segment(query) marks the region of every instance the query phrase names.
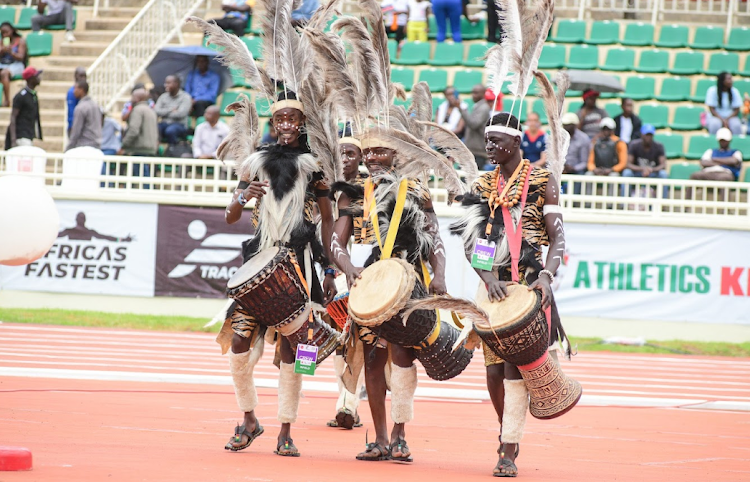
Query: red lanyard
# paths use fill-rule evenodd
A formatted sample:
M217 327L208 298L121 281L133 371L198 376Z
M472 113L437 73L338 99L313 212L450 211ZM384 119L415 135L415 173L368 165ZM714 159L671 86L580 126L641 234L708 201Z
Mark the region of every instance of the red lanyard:
M514 224L509 208L502 207L503 218L505 229L505 234L508 239L510 255L511 255L511 267L512 281L519 282L520 277L519 272L519 264L523 230L523 213L528 192L530 175L534 167L531 166L525 179L521 198L520 202L521 214L518 225Z

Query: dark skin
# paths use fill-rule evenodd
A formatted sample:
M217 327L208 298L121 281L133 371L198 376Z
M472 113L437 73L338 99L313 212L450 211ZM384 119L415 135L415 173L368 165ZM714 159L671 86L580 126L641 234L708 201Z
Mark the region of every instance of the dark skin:
M521 138L502 133L491 132L486 135L488 162L500 166L500 172L505 179L509 179L522 160L520 148ZM506 362L486 367L488 391L494 408L501 422L504 408L504 379L515 380L523 379L517 367ZM545 267L554 274L559 267L563 256L565 245L561 214L551 213L543 217L550 244ZM490 271L475 269L481 280L486 284L490 302L502 302L507 295L507 286L513 283L500 280ZM517 444L505 443L499 447L500 460L492 473L518 473L511 468L501 466L502 458L515 461ZM528 287L529 290L539 290L542 294L542 303L544 308L548 308L552 300L552 290L547 276L539 276L537 280ZM545 195L545 205L558 205L559 195L555 184L551 179L547 185Z
M598 95L591 95L583 99L583 107L582 105L583 115L581 116L581 120L578 127L581 128L583 127L583 119L590 113L594 111L597 107L596 103L598 99Z
M445 97L449 105L449 107L447 111L446 118L450 117L451 112L455 109L460 109L461 102L456 90L452 87L448 87L444 92ZM462 117L453 132L457 135L464 130L465 126L465 122Z
M11 117L9 126L10 140L11 147L17 147L16 121L20 111L16 108L12 108ZM32 90L34 90L39 86L41 82L39 73L38 75L32 77L27 80L27 87Z
M0 29L0 33L3 39L8 38L10 43L6 46L0 43L0 55L11 55L15 61L22 62L26 56L27 48L26 42L21 36L15 37L13 28L8 25L3 25ZM3 96L2 107L10 107L10 84L12 76L9 69L2 69L0 72L0 81L3 87ZM13 43L17 42L18 50L13 53Z
M628 163L627 167L635 172L640 172L643 177L649 177L653 172L657 172L666 168L666 157L663 155L659 157L659 164L654 167L646 166L642 167L636 164L635 156L628 154ZM641 137L643 147L646 152L650 151L653 146L653 134L646 134Z
M731 182L735 181L734 175L728 170L722 170L724 171L712 172L699 171L691 175L691 179L700 180L722 181ZM704 168L716 166L736 166L738 162L736 158L732 157L727 157L725 158L713 158L709 160L701 160L701 164ZM730 146L730 141L724 140L719 140L718 142L721 150L728 150Z
M291 108L278 109L274 114L272 120L276 130L279 134L277 143L291 147L300 147L300 128L305 120L305 116L299 110ZM225 218L228 224L234 224L241 218L243 207L238 200L241 191L245 200L260 199L266 194L266 189L271 185L266 181L255 181L243 176L241 180L250 184L244 191L235 190L233 197L225 212ZM328 198L324 196L316 199L322 223L322 239L326 255L330 258L330 243L333 226L332 206ZM288 447L284 446L283 442L291 438L291 424L283 422L278 436L279 454L297 453L297 447L290 443ZM280 356L283 363L292 364L295 360L295 352L286 338L280 337ZM325 305L336 296L336 289L333 275L326 275L322 286ZM237 353L244 353L250 349L250 339L234 334L232 341L232 352ZM244 413L244 422L247 432L252 433L257 426L258 421L254 411ZM229 440L233 445L238 447L246 444L248 439L247 435L242 435L240 442L235 442L233 437Z

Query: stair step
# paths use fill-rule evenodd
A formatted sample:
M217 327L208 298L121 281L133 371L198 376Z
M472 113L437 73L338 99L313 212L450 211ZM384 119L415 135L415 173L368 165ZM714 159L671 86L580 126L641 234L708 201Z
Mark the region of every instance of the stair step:
M142 6L135 7L128 7L106 8L100 8L98 12L98 18L108 19L113 18L127 18L129 22L142 8ZM142 3L145 5L145 2Z
M65 43L60 46L60 56L90 56L97 57L109 46L105 43L99 42L78 41L73 43Z
M74 32L77 42L83 41L84 42L99 42L105 44L105 48L116 38L119 33L118 31L100 30L82 30Z
M37 57L35 60L35 65L44 67L45 66L53 66L71 69L71 79L72 77L72 69L78 66L83 66L88 68L97 59L98 55L81 56L73 55L55 55L47 57ZM107 47L102 47L102 51Z
M127 26L131 19L127 18L104 18L100 17L95 19L90 19L85 22L85 30L94 30L115 31L119 32Z

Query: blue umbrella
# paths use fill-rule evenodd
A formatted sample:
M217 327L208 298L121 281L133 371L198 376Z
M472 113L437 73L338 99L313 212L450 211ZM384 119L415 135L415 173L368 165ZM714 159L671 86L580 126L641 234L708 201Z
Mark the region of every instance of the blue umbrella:
M233 80L229 68L221 64L218 59L218 53L214 50L200 46L170 46L160 49L146 70L155 86L163 85L165 78L170 75L176 75L181 79L183 84L191 70L194 70L195 56L206 56L210 58L209 69L219 74L221 79L219 94L233 85Z

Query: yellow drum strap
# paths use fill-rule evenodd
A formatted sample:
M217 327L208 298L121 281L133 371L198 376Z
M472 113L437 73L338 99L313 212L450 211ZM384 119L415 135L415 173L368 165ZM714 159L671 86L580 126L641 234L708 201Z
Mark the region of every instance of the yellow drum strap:
M397 200L392 216L388 232L386 237L385 244L383 244L380 233L377 213L377 209L372 209L370 214L373 226L379 246L381 250L381 259L387 259L391 257L402 215L405 204L408 185L407 179L402 179L399 185Z

